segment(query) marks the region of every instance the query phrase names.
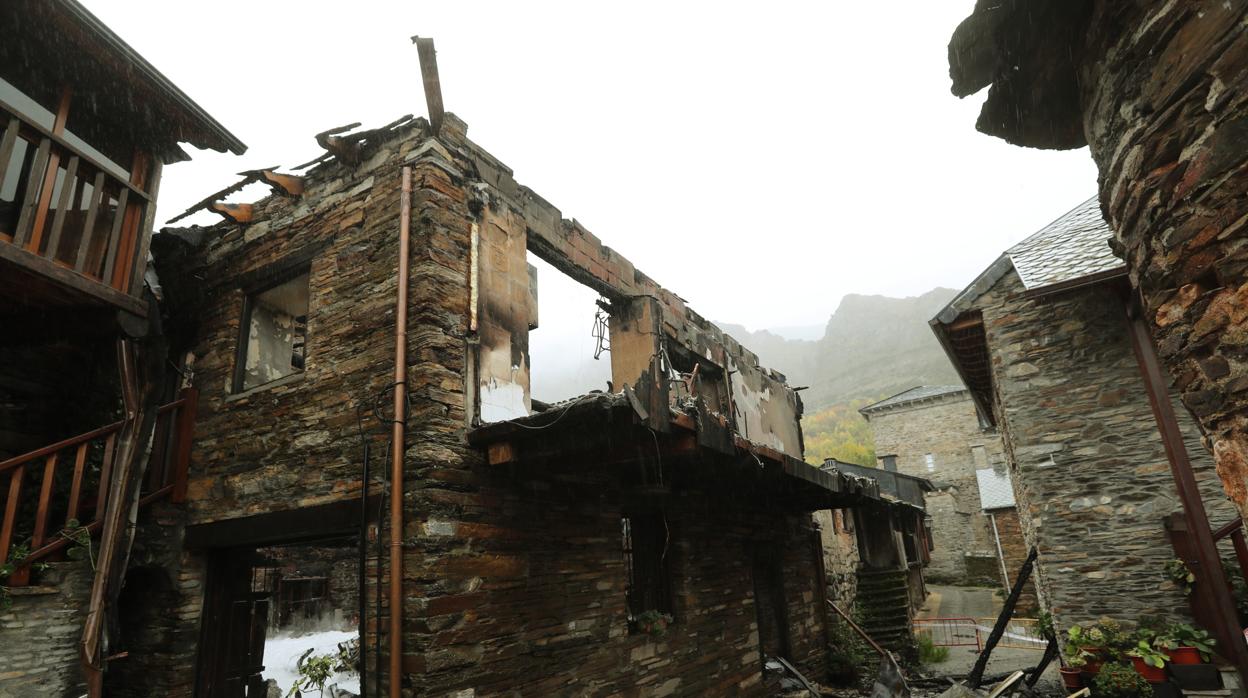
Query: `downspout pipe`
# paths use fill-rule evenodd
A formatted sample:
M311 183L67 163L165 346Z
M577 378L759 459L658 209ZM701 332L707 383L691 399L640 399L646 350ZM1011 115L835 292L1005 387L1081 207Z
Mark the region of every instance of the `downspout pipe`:
M990 512L989 517L992 525L998 558L1001 570L1003 576L1004 588L1008 589L1012 588L1012 584L1010 580L1002 546L996 521L995 514Z
M403 509L404 497L403 474L407 396L406 366L411 196L411 166L403 166L402 171L396 317L396 334L394 388L394 410L391 459L390 534L390 563L389 586L390 605L389 628L389 698L401 698L402 642L402 623Z

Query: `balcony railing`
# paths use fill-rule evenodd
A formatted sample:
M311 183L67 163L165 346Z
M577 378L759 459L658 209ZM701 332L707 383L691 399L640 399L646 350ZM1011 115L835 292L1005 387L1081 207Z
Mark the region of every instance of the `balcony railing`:
M83 535L97 536L102 526L117 453L117 437L126 423L120 421L0 462L0 564L12 562L13 570L5 584L19 587L27 583L30 565L82 540ZM140 494L140 507L168 495L174 502L184 501L197 395L195 388L186 388L178 399L158 408L151 449Z
M144 312L138 299L145 260L138 257L147 249L143 219L151 200L139 186L116 175L117 167L104 165L104 160L48 129L16 116L15 111L0 101L0 258L52 281L62 289L134 311Z

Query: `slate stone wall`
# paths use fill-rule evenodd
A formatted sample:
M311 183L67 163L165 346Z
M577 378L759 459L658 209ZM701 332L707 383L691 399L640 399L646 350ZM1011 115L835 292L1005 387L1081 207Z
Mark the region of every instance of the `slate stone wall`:
M58 698L86 692L77 648L81 636L93 574L90 563L84 560L52 563L39 577L39 585L12 589L12 607L0 614L0 696L24 696Z
M255 223L181 232L187 240L201 239L179 268L161 269L162 278L201 279L181 289L171 280L170 297L188 301L174 312L199 319L192 344L200 403L187 506L187 522L198 524L349 499L360 495L360 417L375 454L385 454L393 348L400 164L415 156L408 344L409 396L404 484L404 689L418 696L608 694L641 688L651 695L763 693L750 555L761 546L779 553L793 660L813 677L824 672L824 617L815 565L819 551L810 516L765 509L748 491L730 502L720 493L691 491L667 509L676 622L662 641L630 633L626 617L618 471L590 461L570 473L487 466L481 450L466 445L475 364L469 326L471 231L483 204L472 163L424 140L420 123L369 149L357 166L330 163L310 171L302 198L271 197L256 204ZM231 390L244 288L282 277L292 258L311 269L305 372L238 394ZM442 135L445 143L467 147L461 122L449 116ZM388 608L368 616L369 639L388 623ZM376 560L370 560L369 597L375 592ZM369 656L371 673L388 661ZM381 420L370 412L380 393ZM382 525L382 548L387 551L390 532ZM380 573L387 580L389 560L381 560Z
M857 586L857 572L859 565L859 555L856 535L854 531L854 518L852 510L824 510L815 512L814 517L820 529L828 594L828 598L844 611L849 612L856 598Z
M987 558L995 565L996 552L988 519L981 511L975 469L1001 464L1005 458L1001 439L994 433L980 428L974 405L966 392L960 392L870 413L869 419L875 440L877 457L896 455L898 472L931 479L940 489L925 496L927 511L932 520L933 551L926 576L930 583L999 584L999 574L983 575L982 565L968 564L968 558ZM930 471L926 464L926 454L933 455L935 467Z
M1248 175L1248 3L1205 0L1175 3L1139 0L1127 3L1095 2L1078 75L1085 134L1100 171L1100 200L1134 284L1140 289L1160 354L1176 383L1177 392L1208 433L1225 486L1244 515L1248 510L1248 312Z
M1174 556L1163 526L1164 517L1181 509L1126 331L1123 308L1116 292L1104 284L1041 298L1027 298L1015 272L1009 272L979 299L992 363L999 424L1005 440L1021 523L1028 544L1039 547L1038 579L1040 599L1061 627L1109 616L1130 620L1145 614L1187 618L1187 600L1166 577L1163 565ZM1212 519L1216 525L1236 515L1218 486L1211 459L1201 447L1193 419L1179 411L1189 450Z

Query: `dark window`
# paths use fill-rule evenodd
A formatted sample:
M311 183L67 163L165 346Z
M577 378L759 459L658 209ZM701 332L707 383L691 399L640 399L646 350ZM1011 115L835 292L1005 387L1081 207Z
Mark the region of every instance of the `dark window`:
M667 567L670 542L670 533L664 517L659 513L630 514L621 518L623 551L627 578L627 603L630 622L648 610L671 614L671 606Z
M881 457L883 467L886 471L893 472L897 471L896 455L886 455Z
M309 305L309 273L304 271L297 276L248 296L245 303L236 362L235 391L244 391L303 371L305 366L307 317Z

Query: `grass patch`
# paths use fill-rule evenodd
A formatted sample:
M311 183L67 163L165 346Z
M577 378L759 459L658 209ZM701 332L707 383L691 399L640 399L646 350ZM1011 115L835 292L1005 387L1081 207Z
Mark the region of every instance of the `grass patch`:
M917 637L917 644L919 652L919 659L922 664L933 664L945 661L949 655L949 648L944 646L935 646L929 633L920 633Z

